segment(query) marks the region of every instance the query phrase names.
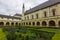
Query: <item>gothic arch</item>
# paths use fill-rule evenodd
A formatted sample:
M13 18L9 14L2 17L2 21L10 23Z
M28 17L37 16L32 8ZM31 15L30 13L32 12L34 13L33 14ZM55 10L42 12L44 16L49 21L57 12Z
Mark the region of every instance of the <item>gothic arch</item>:
M18 22L16 22L16 26L18 26Z
M49 20L49 26L55 26L55 21L51 20L50 22Z
M31 25L31 22L29 22L29 25Z
M58 25L60 28L60 21L58 21Z
M28 22L26 22L26 25L28 25Z
M4 22L0 22L0 25L3 26L4 24Z
M9 26L10 23L8 22L5 24Z
M21 24L22 23L19 23L19 27Z
M41 25L40 24L40 22L37 22L37 26Z
M35 25L35 22L32 22L32 25Z
M47 26L47 25L46 21L43 21L42 24L42 26Z
M12 22L11 24L13 27L14 23L14 22Z

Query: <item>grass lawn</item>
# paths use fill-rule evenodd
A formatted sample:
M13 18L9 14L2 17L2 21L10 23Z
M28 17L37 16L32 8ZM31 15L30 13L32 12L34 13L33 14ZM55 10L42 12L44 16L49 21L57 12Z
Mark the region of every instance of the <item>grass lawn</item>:
M2 30L2 28L0 28L0 40L7 40L6 35Z

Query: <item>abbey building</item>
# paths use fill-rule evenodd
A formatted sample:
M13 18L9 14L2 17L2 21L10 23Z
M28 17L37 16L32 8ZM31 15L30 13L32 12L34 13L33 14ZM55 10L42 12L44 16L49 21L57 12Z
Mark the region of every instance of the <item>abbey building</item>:
M21 15L16 14L13 16L1 15L0 13L0 26L20 26L21 19Z
M30 10L25 11L25 8L23 4L22 10L22 14L16 14L13 16L0 15L0 26L18 26L22 25L27 26L34 26L47 27L60 27L60 0L50 0L46 2L44 2L44 3L39 5L35 7L30 9Z
M46 2L35 7L30 9L29 11L28 9L25 13L24 9L25 10L24 4L22 10L22 14L21 25L30 26L37 26L46 27L44 26L49 27L60 27L60 0L50 0Z

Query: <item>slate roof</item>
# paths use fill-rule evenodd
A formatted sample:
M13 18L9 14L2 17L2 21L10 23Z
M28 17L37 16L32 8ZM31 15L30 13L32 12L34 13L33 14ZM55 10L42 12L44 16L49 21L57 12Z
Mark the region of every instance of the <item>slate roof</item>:
M13 16L23 16L20 14L16 14Z
M50 0L46 2L35 7L31 9L26 11L25 14L28 14L34 12L38 10L40 10L47 7L55 4L60 3L60 0Z
M0 14L0 17L10 18L15 19L20 19L22 18L18 18L13 16L4 15Z

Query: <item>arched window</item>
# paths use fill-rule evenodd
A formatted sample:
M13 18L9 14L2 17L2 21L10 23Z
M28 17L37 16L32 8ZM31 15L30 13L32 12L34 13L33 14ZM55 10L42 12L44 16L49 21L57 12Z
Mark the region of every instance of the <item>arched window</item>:
M44 11L44 17L47 17L46 13L48 12Z
M53 9L52 11L53 15L54 17L56 13L56 9Z
M38 19L38 14L36 14L36 18Z
M33 14L32 16L32 20L34 18Z
M27 16L28 21L29 20L29 16Z

